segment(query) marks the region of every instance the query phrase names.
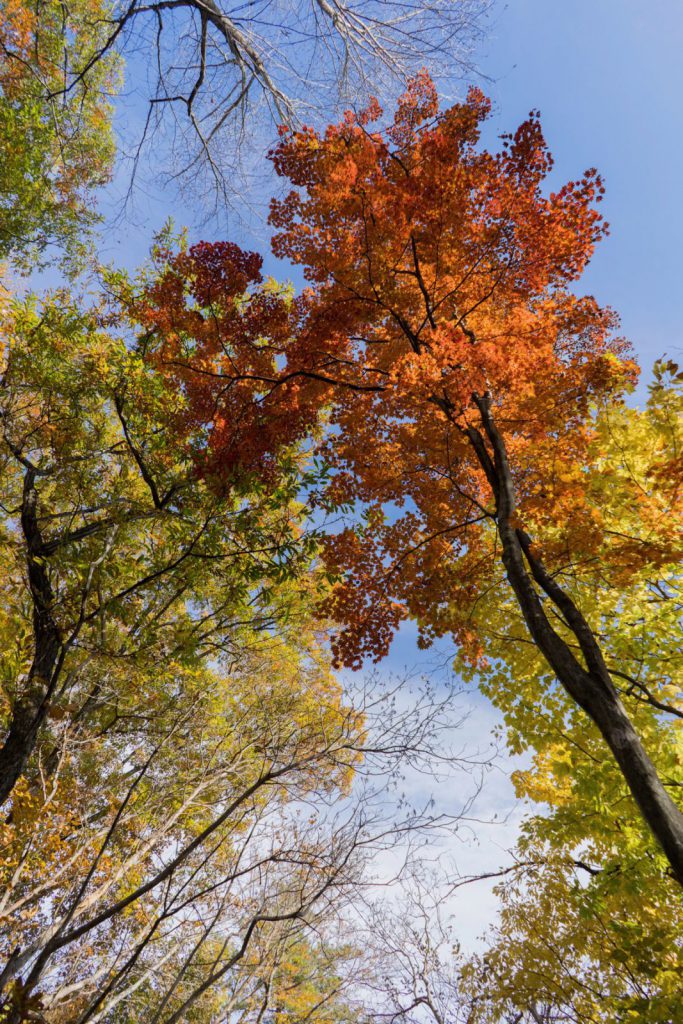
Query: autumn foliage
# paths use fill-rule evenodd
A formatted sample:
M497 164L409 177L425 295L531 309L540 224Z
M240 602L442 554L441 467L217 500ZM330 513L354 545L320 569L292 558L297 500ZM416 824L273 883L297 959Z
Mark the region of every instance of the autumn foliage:
M376 100L323 131L283 127L270 159L285 187L270 206L273 254L301 269L307 285L299 292L264 275L262 256L226 241L189 245L168 226L156 239L150 262L136 274L97 265L80 294L63 287L40 298L0 289L0 633L3 655L0 676L0 1022L197 1022L345 1024L509 1021L659 1024L680 1019L683 866L681 648L682 371L671 359L656 363L645 409L625 400L639 374L615 315L577 285L607 227L599 212L604 185L595 169L559 187L536 112L492 150L483 141L491 105L478 88L445 111L425 70L413 78L388 119ZM220 66L215 31L230 49L229 75L254 67L257 86L283 111L275 82L221 4L186 1L111 8L100 0L0 2L0 261L31 272L58 243L72 279L88 259L88 232L97 220L91 193L112 171L111 107L121 39L136 40L137 16L155 18L160 91L151 102L141 146L167 104L184 106L202 150L178 175L208 165L221 185L211 139L236 110L247 117L249 84L215 102ZM527 757L511 778L518 799L542 809L526 817L505 868L468 878L430 863L432 840L455 831L478 793L453 813L452 769L480 772L487 765L452 748L454 690L428 682L395 687L379 674L359 684L334 670L382 660L405 619L417 624L420 646L451 639L457 676L494 704L510 753ZM482 879L499 878L500 922L481 955L461 956L441 920L440 896ZM183 13L196 17L197 66L172 50L172 90L161 60L165 20ZM415 771L441 786L444 806L413 807L399 788L415 789ZM377 855L391 864L404 901L378 902ZM341 39L364 25L362 5L332 22Z
M273 282L262 279L262 258L231 243L201 243L179 253L171 253L164 244L156 249L156 258L162 268L158 278L146 289L143 300L129 299L129 311L135 323L141 325L149 335L148 359L187 396L186 409L176 423L182 435L197 439L196 457L202 473L227 478L236 472L257 469L261 478L272 477L279 453L305 434L312 424L311 415L297 414L296 406L268 400L268 388L278 382L278 360L294 331L299 304Z
M230 272L211 273L226 252L202 245L186 255L174 256L142 307L159 368L169 367L189 398L189 419L204 430L214 473L227 481L238 469L262 475L279 451L326 419L321 447L332 473L320 499L327 507L353 510L349 524L326 538L324 560L336 583L322 609L338 626L334 647L338 662L358 668L366 657L382 659L402 619L417 621L423 646L442 635L452 635L467 660L480 663L483 651L472 612L504 572L532 639L572 700L597 725L681 885L683 881L683 816L665 789L620 698L594 630L567 587L577 566L589 561L608 574L615 552L620 572L671 561L678 549L675 513L658 522L659 498L651 506L633 479L624 484L643 509L638 539L606 532L590 466L596 411L607 402L618 402L637 376L626 344L614 335L614 313L572 290L606 228L596 208L604 189L596 170L552 192L547 189L552 162L534 112L494 154L480 146L480 131L490 106L479 90L471 90L466 101L440 113L434 86L425 72L411 82L388 129L372 130L382 113L377 103L324 132L284 130L272 157L277 173L293 184L290 193L270 205L274 253L302 266L310 285L297 302L281 302L275 322L268 304L256 329L250 312L261 309L263 290L236 298ZM159 329L170 297L172 323ZM664 473L677 485L676 462Z
M18 0L1 0L0 5L0 156L3 171L0 183L0 260L9 260L26 272L42 259L46 246L56 243L66 254L69 267L81 266L93 226L97 220L93 192L111 177L114 155L110 99L118 86L117 59L103 46L108 32L109 7L98 0L77 0L68 6L52 0L31 4Z
M364 518L328 541L327 562L339 574L352 567L348 581L338 587L327 610L347 627L337 643L340 659L357 665L362 656L382 657L398 622L408 614L420 620L424 640L451 631L476 654L476 642L456 609L470 605L487 580L495 560L489 526L490 486L468 431L480 418L473 396L490 392L514 469L519 515L539 526L570 520L584 542L599 531L599 515L587 502L581 479L593 403L621 392L637 372L624 343L613 336L614 314L569 291L606 228L595 206L604 190L595 170L547 195L544 185L553 164L534 114L493 154L477 145L489 102L475 89L465 102L439 114L434 86L425 74L412 83L386 132L372 130L381 113L377 104L318 135L312 130L284 134L272 156L277 170L295 189L272 205L275 253L302 265L312 287L297 301L266 295L256 278L239 280L258 287L237 304L234 279L215 268L229 254L224 246L200 245L174 258L148 297L153 309L144 315L158 337L155 351L188 390L191 417L206 425L211 464L228 474L235 466L262 471L279 447L299 438L329 408L334 439L324 450L335 471L326 499L339 504L360 503ZM248 257L231 255L236 268Z

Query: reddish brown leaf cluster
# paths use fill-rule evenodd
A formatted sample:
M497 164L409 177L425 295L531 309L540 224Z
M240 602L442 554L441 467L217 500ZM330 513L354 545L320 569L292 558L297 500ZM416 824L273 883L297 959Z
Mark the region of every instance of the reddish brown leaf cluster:
M280 449L302 436L310 425L310 417L297 416L295 395L281 379L279 359L296 325L300 305L263 281L261 257L230 243L201 243L172 256L142 300L133 303L133 316L151 336L150 358L175 381L186 403L178 426L195 441L202 472L222 477L257 467L264 477L271 473Z

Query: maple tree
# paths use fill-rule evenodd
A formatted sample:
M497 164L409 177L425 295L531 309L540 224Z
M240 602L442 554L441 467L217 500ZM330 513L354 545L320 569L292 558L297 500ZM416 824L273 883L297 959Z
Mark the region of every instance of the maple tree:
M326 565L338 581L324 608L342 627L335 642L338 661L357 666L365 656L382 658L401 619L411 616L420 624L422 643L450 633L474 664L484 653L471 612L503 569L532 640L571 699L597 727L678 881L683 883L683 816L661 779L621 699L598 637L570 586L576 558L599 558L628 572L678 556L676 504L662 517L658 503L638 492L638 505L652 529L636 543L606 534L588 484L596 408L620 400L638 373L625 342L614 335L615 314L570 291L605 229L595 205L604 190L595 170L547 195L544 187L552 162L534 114L493 154L477 145L489 103L474 89L466 101L439 114L435 88L425 72L414 80L386 131L371 130L381 113L377 104L325 131L285 132L273 156L277 172L292 182L293 192L272 204L275 254L302 265L311 286L300 297L280 300L278 316L289 317L288 330L235 329L255 300L236 296L232 254L223 246L202 245L169 260L159 282L141 302L137 314L149 332L152 357L189 394L188 422L204 426L210 471L223 478L259 472L286 446L313 429L323 409L330 425L321 447L333 471L320 502L355 508L355 521L326 541ZM680 481L679 457L660 467L658 476ZM253 276L257 306L264 293Z

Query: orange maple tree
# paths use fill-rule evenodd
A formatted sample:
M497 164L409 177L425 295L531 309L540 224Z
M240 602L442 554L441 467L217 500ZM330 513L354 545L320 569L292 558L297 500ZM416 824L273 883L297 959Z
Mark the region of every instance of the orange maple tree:
M589 498L587 455L594 405L620 396L638 374L627 345L613 334L617 318L589 296L578 297L570 290L606 229L596 207L604 188L595 170L551 193L545 188L552 162L535 113L493 154L479 146L480 129L490 104L477 89L465 101L440 113L434 86L425 72L412 82L387 130L373 130L382 113L377 103L319 134L311 129L285 131L272 156L277 172L294 186L286 198L272 202L273 252L302 266L311 285L296 300L263 286L254 274L236 283L242 255L206 243L172 259L139 313L155 339L153 356L177 375L188 396L188 422L204 424L208 465L219 474L267 469L279 451L308 432L325 409L330 425L322 444L333 471L325 500L357 508L356 521L327 540L326 560L339 579L325 610L341 626L335 648L340 661L356 667L364 657L382 658L401 619L416 619L423 643L448 633L476 660L479 646L467 612L503 569L532 636L561 684L601 731L678 880L683 884L683 817L659 779L615 690L600 644L557 571L570 566L576 551L588 558L602 546L600 510ZM672 534L663 526L661 543L670 558ZM553 612L571 633L571 644L553 624Z

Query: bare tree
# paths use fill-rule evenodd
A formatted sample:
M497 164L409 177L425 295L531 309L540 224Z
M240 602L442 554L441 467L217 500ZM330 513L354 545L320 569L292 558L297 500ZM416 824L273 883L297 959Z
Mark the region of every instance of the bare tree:
M398 877L423 839L452 828L458 821L425 807L417 810L387 798L386 785L409 767L428 773L474 767L445 751L446 733L453 726L453 694L438 698L428 687L402 711L396 689L369 682L347 707L319 705L321 714L296 718L303 692L288 680L269 709L258 663L229 682L233 708L222 735L204 741L217 695L207 690L163 724L110 734L104 750L97 739L65 744L60 766L36 788L43 820L28 829L19 821L5 827L5 851L11 860L0 897L4 965L0 974L1 1005L7 1021L18 1024L39 1009L45 1021L110 1021L118 1004L136 1007L140 1019L169 1024L186 1019L190 1008L215 998L222 1014L262 982L264 961L275 955L289 927L326 930L367 886L377 886L378 876L368 874L371 864L388 854ZM466 816L474 789L463 775L461 816ZM188 754L180 759L178 749L184 737L191 740ZM68 788L58 786L61 771L70 780Z
M480 34L492 0L244 0L119 0L112 9L107 34L60 91L76 88L113 49L126 56L130 102L125 106L127 124L135 129L124 132L134 175L161 174L162 179L180 184L194 200L200 198L216 207L233 202L244 188L245 176L260 162L279 125L297 126L337 114L342 107L362 105L370 95L396 92L410 74L427 64L433 74L454 78L471 71L472 44ZM59 92L50 92L50 100L59 99Z
M363 915L358 942L364 948L364 965L347 980L351 993L363 1005L366 1017L375 1024L537 1024L549 1024L586 1019L565 1016L563 1010L542 999L526 998L526 1005L492 1006L485 997L488 962L484 956L484 969L479 971L480 961L475 957L476 971L472 972L473 960L462 953L457 937L457 916L451 898L461 886L475 885L493 877L524 874L528 865L519 861L497 872L453 877L443 867L416 862L403 878L393 899L382 899L368 904Z

